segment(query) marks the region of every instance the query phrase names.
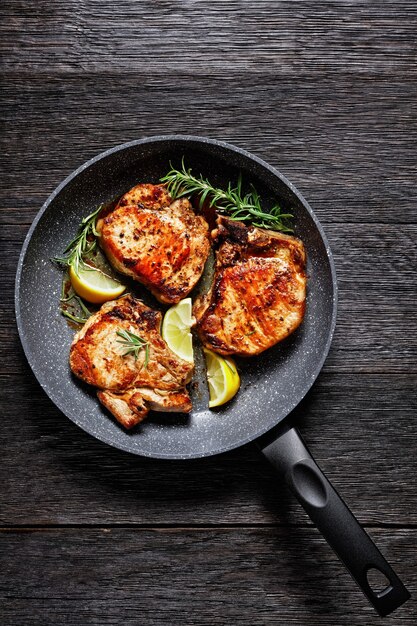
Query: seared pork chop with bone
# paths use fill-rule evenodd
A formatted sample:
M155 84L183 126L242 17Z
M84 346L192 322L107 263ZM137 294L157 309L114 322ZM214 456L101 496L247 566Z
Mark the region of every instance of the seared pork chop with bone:
M123 196L113 210L97 222L100 244L110 262L119 272L129 276L145 285L160 302L174 304L187 296L201 277L210 248L208 225L204 217L195 214L189 201L184 197L173 202L164 185L139 184Z
M298 238L273 231L246 226L242 223L220 216L217 221L218 226L211 236L221 244L217 252L214 279L209 293L197 299L193 311L197 321L197 329L200 339L207 348L224 355L249 356L259 354L290 335L301 323L304 315L306 294L305 250L303 244Z
M171 351L160 335L161 313L146 306L139 300L128 295L116 300L105 303L98 312L91 316L80 331L76 333L70 351L70 366L73 373L82 380L98 388L98 398L110 411L123 426L130 428L143 420L151 409L164 412L190 412L191 402L185 385L191 380L193 365L183 360ZM128 331L143 341L143 347L136 352L127 348L123 336Z

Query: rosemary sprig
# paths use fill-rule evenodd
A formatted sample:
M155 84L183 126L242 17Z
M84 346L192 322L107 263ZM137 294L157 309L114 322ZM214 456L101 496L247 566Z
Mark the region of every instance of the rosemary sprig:
M267 212L262 209L259 195L253 185L250 185L250 191L244 195L242 191L242 178L240 174L235 188L230 182L226 190L213 187L209 181L201 176L194 176L191 169L186 169L183 158L182 163L182 169L178 170L172 167L166 176L161 178L161 182L166 184L170 194L174 199L189 195L198 194L200 209L207 200L212 208L214 206L220 214L226 214L232 219L238 221L249 222L258 227L284 232L293 232L286 221L294 216L288 213L283 213L280 206L276 204Z
M92 314L92 313L87 307L79 296L72 291L67 295L65 294L66 286L66 282L64 279L62 282L60 299L61 307L60 309L63 316L71 320L80 324L84 324ZM84 316L73 314L61 305L65 305L74 300L77 302Z
M139 336L128 330L124 329L120 330L117 330L117 335L123 339L117 341L127 348L123 355L123 357L132 353L137 361L140 352L143 348L145 351L145 355L144 364L145 370L149 362L149 343L145 340Z
M80 265L86 266L84 258L94 250L97 245L97 239L98 233L96 229L96 225L97 217L102 208L101 204L96 210L81 221L77 234L69 243L65 249L62 257L55 257L53 260L58 264L69 267L73 267L76 274L79 275L79 269Z
M88 318L78 316L74 315L68 311L66 310L61 310L61 314L65 317L77 323L81 324L85 324Z

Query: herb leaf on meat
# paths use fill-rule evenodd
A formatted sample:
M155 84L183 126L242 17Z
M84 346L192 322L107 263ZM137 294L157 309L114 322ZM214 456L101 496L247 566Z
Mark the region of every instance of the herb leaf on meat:
M144 364L145 370L149 362L149 343L145 340L139 336L128 330L124 329L120 330L117 330L117 335L123 339L117 342L127 348L123 355L123 357L132 353L137 361L140 352L143 348L145 351L145 355Z

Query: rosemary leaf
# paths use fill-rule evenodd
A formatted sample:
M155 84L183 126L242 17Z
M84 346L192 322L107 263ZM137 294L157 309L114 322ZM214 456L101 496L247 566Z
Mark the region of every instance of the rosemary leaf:
M72 267L78 276L80 265L86 265L84 259L96 248L97 244L96 238L98 234L96 227L96 223L98 215L102 208L101 204L96 210L82 220L79 227L77 235L69 242L65 249L62 257L56 257L52 260L63 266Z
M66 296L65 295L65 283L63 280L60 301L60 303L68 303L74 300L77 302L81 310L85 317L78 317L79 323L85 323L92 313L87 307L79 296L73 292ZM62 314L67 317L71 316L69 314L65 315L68 311L62 308L61 309Z
M116 334L123 339L117 342L126 347L126 351L123 353L123 357L131 354L135 356L135 361L138 359L140 351L144 348L145 354L144 363L143 365L146 370L149 362L149 343L145 340L139 336L132 332L126 329L117 330Z
M87 318L76 316L70 313L69 311L65 310L61 310L62 315L67 318L71 320L80 324L84 324L87 320Z
M233 220L238 221L249 222L255 226L283 232L293 232L287 221L294 216L289 213L283 213L280 206L276 204L267 212L262 210L260 196L252 184L249 192L243 195L242 189L242 178L240 174L235 188L229 183L226 191L212 186L209 181L201 176L194 176L191 169L186 169L183 158L181 171L171 166L171 170L161 180L167 187L170 194L174 199L189 195L199 194L200 209L206 201L221 214L226 214Z

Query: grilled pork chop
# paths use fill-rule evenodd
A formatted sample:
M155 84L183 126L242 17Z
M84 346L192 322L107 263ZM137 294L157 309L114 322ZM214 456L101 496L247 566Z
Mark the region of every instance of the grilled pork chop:
M272 231L251 227L224 217L219 217L217 229L211 235L221 243L217 253L213 283L208 294L197 299L193 311L197 321L197 331L204 345L221 354L247 356L259 354L290 335L300 324L304 316L306 293L305 253L303 243L297 238Z
M208 225L204 218L195 214L189 201L184 198L173 201L163 185L139 184L123 196L113 211L96 223L100 244L112 264L118 271L131 277L148 287L159 301L170 304L178 302L189 294L200 278L210 249Z
M162 338L160 334L161 313L146 306L139 300L127 295L116 300L105 303L98 312L92 315L80 331L75 335L70 352L70 366L73 373L82 380L99 388L98 395L100 400L127 429L139 423L151 409L166 412L190 412L191 402L185 386L191 379L193 366L173 353ZM147 349L143 348L136 353L125 354L128 348L122 343L124 339L117 333L121 331L129 331L147 342Z

